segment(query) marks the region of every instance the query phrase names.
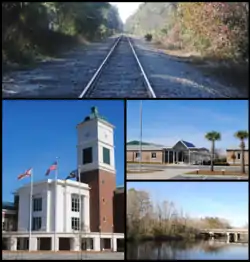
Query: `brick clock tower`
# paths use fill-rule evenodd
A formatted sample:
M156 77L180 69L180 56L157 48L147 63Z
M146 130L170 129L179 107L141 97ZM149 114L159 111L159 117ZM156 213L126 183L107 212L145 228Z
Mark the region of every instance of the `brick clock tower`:
M112 232L114 227L113 214L113 198L116 187L116 183L114 151L114 126L109 123L104 117L100 116L96 107L92 107L90 115L86 117L84 121L77 125L78 138L77 147L77 165L80 170L80 176L81 182L86 183L90 186L90 232Z

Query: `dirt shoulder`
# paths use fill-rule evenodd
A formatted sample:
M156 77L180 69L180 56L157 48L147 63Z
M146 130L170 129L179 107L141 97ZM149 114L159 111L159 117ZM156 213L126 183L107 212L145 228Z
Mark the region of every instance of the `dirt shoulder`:
M189 52L185 50L170 50L162 44L158 43L152 43L155 47L159 49L163 52L168 55L172 58L177 60L181 62L187 63L192 65L203 73L206 77L212 77L221 84L224 85L235 87L242 92L248 95L248 90L249 76L248 72L249 68L249 62L241 63L237 63L230 61L219 61L212 58L202 57L200 53L196 52Z

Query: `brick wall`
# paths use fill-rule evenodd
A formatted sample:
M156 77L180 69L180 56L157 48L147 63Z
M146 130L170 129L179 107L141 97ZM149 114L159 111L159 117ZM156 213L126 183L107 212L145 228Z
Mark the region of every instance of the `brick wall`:
M81 182L86 183L91 187L90 192L90 230L93 232L100 232L99 226L101 226L101 232L112 232L114 223L113 218L113 195L116 187L115 174L102 170L95 170L81 173Z
M142 162L159 163L163 163L163 151L161 150L157 150L159 151L142 151ZM136 158L136 153L139 151L127 151L127 162L139 162L139 158ZM152 155L153 153L157 155L156 156L155 158L152 158Z
M124 203L125 199L124 190L120 189L114 192L114 196L113 201L114 211L113 215L114 219L114 232L117 233L124 233L125 231L125 207Z
M241 151L239 150L227 150L227 162L230 164L241 164L241 159L238 159L238 153L242 154L241 153ZM248 165L249 163L249 151L247 150L245 150L244 154L245 160L245 164ZM235 158L235 162L232 158L233 152L235 152L236 160Z

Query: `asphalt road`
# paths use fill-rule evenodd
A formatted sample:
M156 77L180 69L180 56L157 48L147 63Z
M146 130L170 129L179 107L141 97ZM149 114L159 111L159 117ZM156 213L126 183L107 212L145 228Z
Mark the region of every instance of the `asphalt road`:
M124 253L120 252L116 252L112 253L111 252L91 253L81 253L83 254L68 252L59 252L55 254L51 252L46 253L46 252L41 253L39 252L30 253L26 252L13 252L9 253L3 252L2 257L3 260L124 260Z

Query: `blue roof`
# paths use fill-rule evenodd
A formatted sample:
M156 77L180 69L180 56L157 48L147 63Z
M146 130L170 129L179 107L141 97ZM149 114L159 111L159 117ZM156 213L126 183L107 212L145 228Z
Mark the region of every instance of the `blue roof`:
M195 145L189 142L185 141L182 140L183 143L189 148L195 148Z

